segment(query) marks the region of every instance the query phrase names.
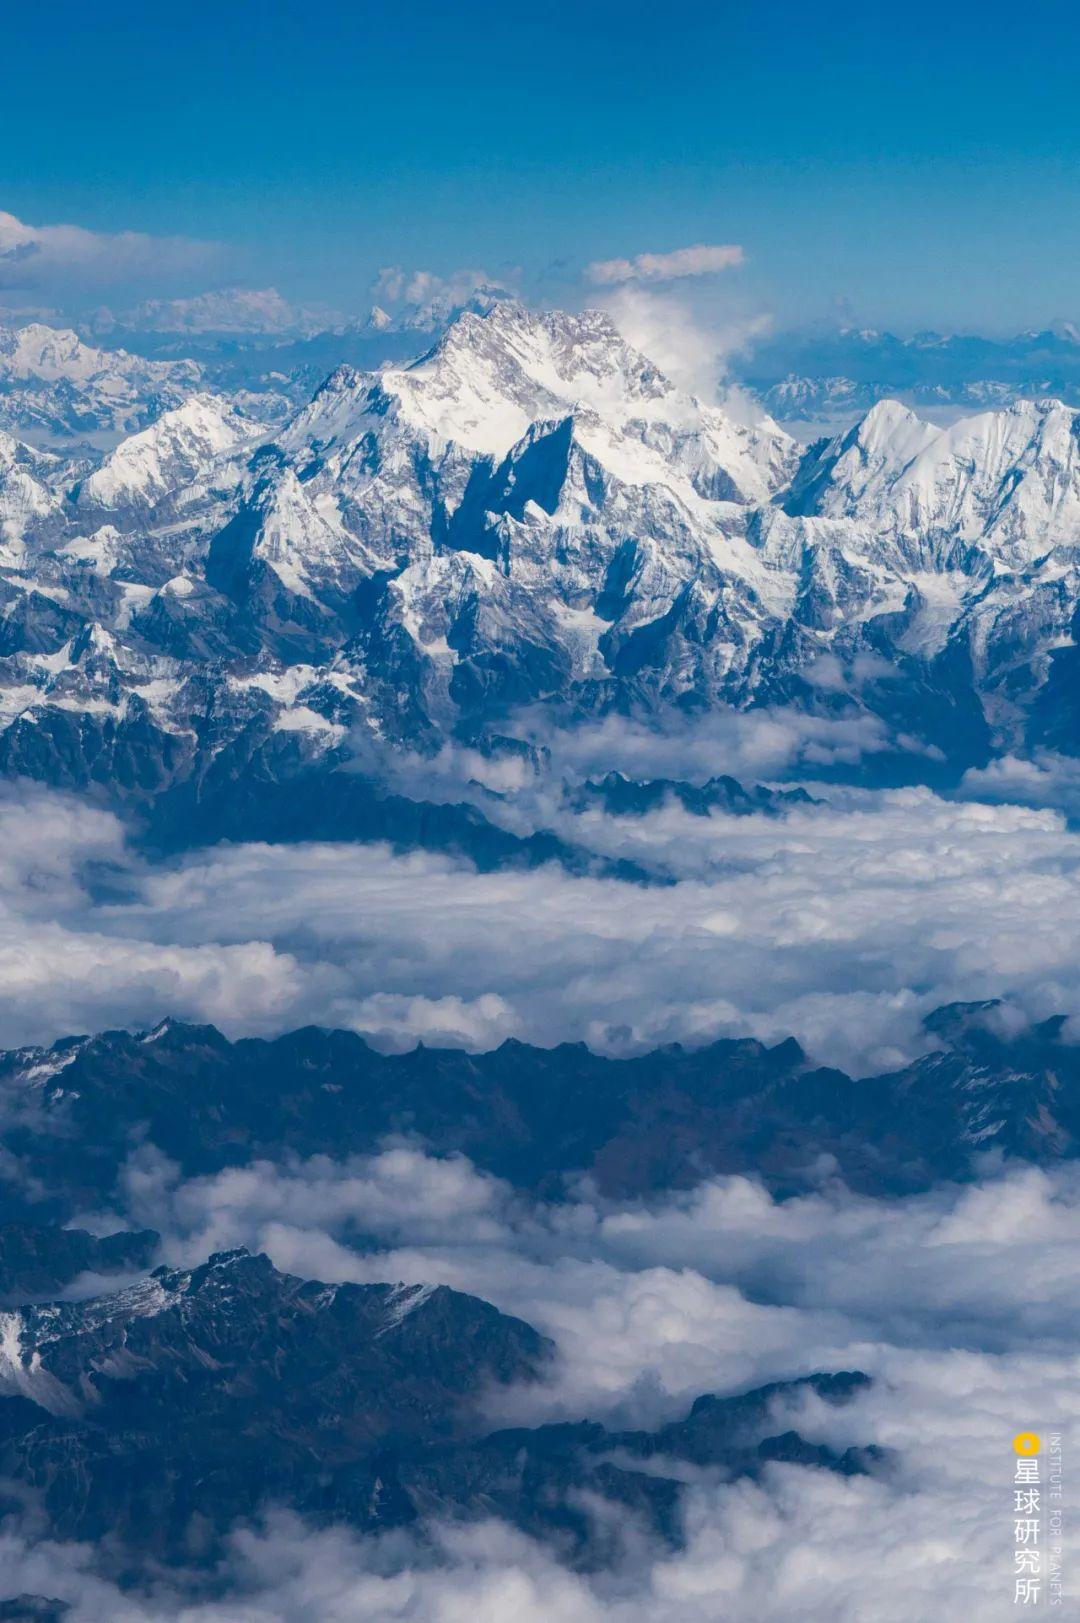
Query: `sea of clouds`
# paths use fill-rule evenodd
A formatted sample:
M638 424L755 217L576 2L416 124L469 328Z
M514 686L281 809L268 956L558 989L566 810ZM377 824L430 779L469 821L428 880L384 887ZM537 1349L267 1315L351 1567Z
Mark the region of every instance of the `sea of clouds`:
M266 1162L188 1181L149 1143L134 1151L115 1202L79 1220L102 1232L123 1223L158 1228L164 1261L185 1266L233 1244L267 1252L280 1268L317 1279L438 1281L481 1296L553 1337L559 1357L544 1383L490 1399L491 1424L589 1416L642 1426L682 1413L700 1392L728 1393L816 1371L861 1368L874 1385L839 1411L808 1397L777 1419L836 1447L878 1443L892 1462L875 1477L844 1479L794 1466L771 1466L760 1482L725 1485L700 1472L685 1485L686 1547L673 1555L628 1521L617 1566L590 1578L564 1569L549 1552L499 1524L428 1529L424 1542L309 1529L285 1514L235 1532L211 1597L204 1575L167 1574L136 1596L118 1591L98 1550L52 1544L28 1521L0 1542L4 1592L52 1594L72 1605L69 1623L399 1620L420 1623L703 1623L744 1616L771 1623L1012 1616L1011 1436L1023 1428L1073 1427L1080 1404L1080 1172L985 1165L978 1183L885 1202L857 1197L839 1186L780 1203L751 1178L722 1178L634 1205L604 1203L584 1184L560 1205L535 1204L460 1158L434 1159L416 1143L393 1142L374 1156ZM423 1041L486 1049L508 1036L622 1052L725 1035L796 1036L813 1057L867 1075L925 1049L924 1014L945 1001L1002 997L1011 1022L1080 1010L1080 837L1069 824L1060 764L1050 759L975 778L950 799L924 788L870 791L816 784L818 802L775 817L690 816L673 801L643 819L574 810L558 790L523 777L469 789L508 828L549 827L587 851L631 858L663 884L576 877L560 867L480 873L463 859L350 844L226 845L151 861L113 813L58 792L14 787L0 799L0 1042L10 1046L108 1026L150 1027L164 1015L214 1022L231 1035L280 1032L308 1022L351 1027L387 1048ZM763 777L788 748L781 720L732 744ZM444 762L449 797L482 763ZM580 746L579 773L605 767L604 754Z
M706 1470L685 1471L685 1548L673 1554L626 1520L615 1567L590 1577L570 1572L530 1539L495 1523L427 1528L423 1540L313 1530L285 1514L236 1530L207 1599L207 1575L166 1574L139 1595L121 1595L106 1576L100 1552L42 1541L28 1523L0 1544L6 1586L69 1600L74 1623L120 1620L408 1620L412 1623L547 1623L712 1623L731 1617L908 1623L911 1618L1012 1615L1012 1436L1020 1429L1074 1429L1080 1409L1076 1346L1080 1322L1080 1170L987 1167L982 1182L892 1201L871 1201L838 1188L780 1203L749 1178L715 1178L690 1191L631 1204L605 1203L584 1187L564 1206L535 1205L460 1158L431 1159L415 1146L396 1145L370 1157L265 1163L187 1182L149 1145L132 1155L118 1215L159 1226L171 1262L194 1262L215 1246L242 1244L266 1251L280 1267L328 1280L427 1280L476 1292L555 1337L560 1353L546 1382L491 1399L492 1424L592 1415L635 1426L683 1412L701 1391L730 1392L820 1369L863 1368L874 1384L839 1410L808 1394L778 1402L775 1423L837 1448L873 1442L890 1451L888 1466L872 1477L848 1479L801 1467L770 1466L760 1482L725 1484ZM106 1227L116 1212L89 1218Z
M483 873L454 857L349 843L225 844L155 864L142 856L113 814L50 790L15 790L0 800L0 1042L9 1047L112 1026L153 1026L164 1014L217 1024L230 1035L276 1033L307 1023L354 1028L389 1049L423 1042L486 1049L511 1036L545 1045L581 1039L602 1052L630 1053L672 1041L699 1044L723 1036L796 1037L813 1057L865 1075L900 1063L927 1047L922 1018L946 1001L1003 997L1023 1020L1080 1010L1080 836L1055 808L942 798L925 787L877 792L830 787L823 802L773 817L691 816L674 803L645 818L612 818L598 811L548 815L546 823L594 852L630 858L668 881L651 885L572 875L560 866Z

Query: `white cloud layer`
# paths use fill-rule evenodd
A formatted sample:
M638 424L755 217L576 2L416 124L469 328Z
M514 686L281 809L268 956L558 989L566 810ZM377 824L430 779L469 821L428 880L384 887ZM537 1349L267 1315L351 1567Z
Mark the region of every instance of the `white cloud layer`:
M71 224L32 226L8 212L0 211L0 289L33 289L61 284L77 284L81 288L187 273L203 267L220 253L218 245L177 236L158 237L138 232L102 233Z
M674 1039L694 1043L749 1032L772 1041L793 1034L817 1057L859 1070L880 1069L920 1050L921 1017L940 1002L1005 995L1034 1017L1080 1006L1080 840L1051 812L945 802L912 789L798 811L782 822L762 817L695 819L674 807L639 820L583 814L573 827L585 844L645 862L660 861L685 878L659 889L569 876L560 869L478 874L445 858L347 846L225 847L143 876L135 900L99 915L104 928L188 954L272 944L273 1004L264 1001L256 979L237 1003L229 1025L281 1026L307 1017L354 1027L389 1041L409 1022L409 999L426 1035L487 1047L509 1033L543 1043L581 1039L605 1051L635 1051Z
M596 285L609 285L634 281L657 282L715 274L742 264L745 258L743 247L736 245L716 245L698 244L677 249L666 253L644 252L631 257L591 262L586 268L586 277Z
M479 269L462 268L446 275L423 269L406 269L400 265L381 268L371 288L372 296L390 303L425 307L436 303L447 309L465 302L474 295L502 288L502 279Z
M330 1279L436 1279L483 1294L557 1336L563 1353L546 1413L608 1412L615 1421L651 1423L703 1390L727 1391L812 1369L863 1368L875 1384L839 1410L808 1396L779 1405L775 1422L835 1448L874 1442L892 1452L892 1466L878 1479L844 1479L808 1469L772 1467L761 1482L726 1486L699 1472L686 1488L686 1549L672 1555L628 1528L621 1566L591 1578L571 1574L530 1541L496 1524L436 1530L435 1549L307 1529L288 1517L236 1533L224 1574L230 1599L192 1605L182 1582L161 1580L151 1598L122 1597L96 1573L93 1551L32 1544L11 1534L0 1553L7 1587L53 1594L75 1603L74 1621L196 1619L201 1623L291 1623L302 1618L505 1623L712 1623L736 1615L777 1623L910 1623L911 1618L1012 1617L1012 1436L1023 1428L1074 1436L1080 1413L1076 1343L1080 1322L1080 1169L989 1171L984 1184L891 1201L866 1201L838 1189L780 1204L748 1178L721 1178L649 1205L600 1205L585 1192L569 1208L532 1207L461 1159L437 1162L404 1145L374 1157L262 1165L184 1184L146 1147L133 1159L127 1186L130 1216L162 1224L171 1256L182 1260L212 1243L263 1245L279 1264ZM544 1417L536 1395L519 1394L512 1419ZM365 1255L347 1244L359 1232L393 1248Z
M855 1196L839 1185L793 1200L777 1201L752 1178L712 1178L692 1191L626 1204L602 1201L586 1187L568 1205L535 1205L460 1157L436 1159L404 1142L375 1155L259 1163L188 1181L150 1145L132 1153L116 1211L85 1218L97 1230L124 1221L162 1231L169 1262L189 1266L214 1250L241 1245L266 1252L286 1271L330 1280L439 1282L482 1296L554 1337L561 1353L552 1384L494 1400L516 1421L612 1411L631 1424L651 1423L677 1412L702 1391L729 1391L829 1368L885 1369L897 1348L1019 1357L1026 1349L1057 1358L1072 1355L1080 1325L1080 1167L988 1169L983 1182L890 1201Z
M941 1002L1004 996L1024 1019L1080 1010L1080 837L1051 809L941 800L925 789L870 793L829 789L830 803L798 809L784 818L691 817L675 804L639 820L534 806L534 813L575 843L665 873L676 882L653 887L568 875L561 867L484 873L444 856L349 844L225 845L152 867L133 854L113 816L64 796L38 791L0 800L0 1043L9 1046L109 1025L150 1026L164 1015L216 1022L230 1035L275 1033L310 1022L356 1028L388 1048L424 1042L488 1049L509 1035L544 1044L580 1039L605 1052L632 1052L674 1040L695 1043L747 1033L772 1042L794 1034L815 1058L864 1074L898 1064L926 1048L922 1017ZM525 826L527 806L505 812Z

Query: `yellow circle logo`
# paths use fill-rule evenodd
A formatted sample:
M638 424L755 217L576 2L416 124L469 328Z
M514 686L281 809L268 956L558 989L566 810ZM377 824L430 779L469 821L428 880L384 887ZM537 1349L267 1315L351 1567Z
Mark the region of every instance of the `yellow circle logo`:
M1015 1453L1022 1456L1032 1456L1038 1454L1041 1447L1041 1438L1032 1432L1021 1432L1014 1437L1013 1446Z

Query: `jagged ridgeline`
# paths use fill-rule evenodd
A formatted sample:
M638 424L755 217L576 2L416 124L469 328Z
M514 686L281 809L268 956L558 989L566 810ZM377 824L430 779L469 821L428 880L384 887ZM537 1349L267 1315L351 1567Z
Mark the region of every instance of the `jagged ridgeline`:
M869 1385L858 1371L835 1370L727 1396L706 1395L651 1429L589 1419L492 1429L487 1406L496 1388L521 1393L549 1379L559 1350L528 1324L464 1292L418 1283L327 1284L297 1277L242 1249L215 1254L192 1268L157 1266L161 1237L148 1229L89 1234L72 1220L92 1206L123 1212L132 1156L151 1146L176 1178L298 1163L297 1157L374 1153L400 1133L436 1156L458 1156L555 1205L587 1183L601 1198L656 1197L718 1172L751 1172L783 1198L842 1180L867 1195L890 1196L976 1176L986 1155L1049 1165L1080 1150L1080 1065L1057 1020L1008 1036L989 1005L952 1005L926 1022L931 1053L902 1071L858 1081L811 1065L795 1043L722 1042L691 1053L675 1047L631 1060L603 1060L579 1045L539 1051L514 1042L483 1056L426 1049L380 1056L354 1034L307 1029L273 1041L228 1041L212 1028L166 1022L147 1034L113 1032L0 1055L3 1165L13 1167L0 1224L0 1508L18 1516L30 1502L53 1536L106 1541L132 1579L160 1560L189 1564L197 1524L201 1570L211 1572L231 1527L273 1505L366 1531L423 1530L428 1518L465 1522L496 1516L553 1545L562 1559L587 1570L620 1559L624 1536L681 1547L685 1482L755 1478L778 1461L846 1475L889 1472L890 1459L872 1446L809 1441L791 1421L805 1402L847 1405Z
M92 792L161 849L220 839L382 839L463 853L484 867L557 861L573 872L658 884L678 881L626 822L677 808L684 839L692 817L814 819L816 785L739 783L715 760L644 780L569 750L565 735L590 722L677 728L758 706L856 726L874 753L834 752L829 770L858 782L950 784L1004 752L1076 749L1074 622L1080 597L1078 415L1055 401L1022 402L939 429L886 400L841 435L805 449L768 418L744 419L681 390L598 314L534 314L506 301L461 314L422 358L368 372L340 365L316 388L230 389L202 363L100 350L37 326L1 338L0 463L0 776ZM794 1042L731 1041L607 1059L580 1045L380 1054L354 1033L307 1028L267 1042L171 1022L0 1054L0 1514L31 1535L90 1541L111 1575L134 1585L176 1562L197 1590L225 1571L235 1528L274 1506L420 1548L430 1524L501 1520L584 1571L684 1545L687 1484L718 1489L796 1465L852 1479L892 1468L872 1446L865 1376L827 1339L739 1381L706 1359L676 1405L598 1410L557 1383L560 1357L537 1294L524 1317L426 1278L422 1251L406 1281L380 1276L383 1242L346 1224L313 1259L279 1255L270 1224L246 1252L206 1223L193 1242L165 1199L135 1198L159 1173L171 1191L382 1157L390 1146L497 1191L507 1209L573 1226L583 1199L645 1211L726 1174L749 1178L788 1212L806 1197L900 1199L1001 1166L1066 1162L1080 1151L1080 1064L1058 1020L1023 1028L983 1003L932 1014L914 1062L861 1078L819 1066ZM513 766L536 789L532 820L490 781L462 786L461 761ZM95 908L116 879L107 859L82 875ZM46 1597L28 1597L25 1615L60 1616Z
M60 785L95 785L155 812L171 838L229 832L226 804L254 783L247 810L276 836L293 838L304 816L279 786L296 781L307 813L320 802L313 783L335 773L321 832L383 835L394 820L341 772L365 739L433 750L449 736L494 748L522 710L540 704L566 725L611 711L661 719L736 706L791 705L821 716L870 716L884 741L872 756L878 781L947 781L1003 749L1076 746L1073 629L1079 595L1080 470L1075 412L1052 401L1025 401L938 429L891 401L879 404L851 431L805 450L767 418L748 425L678 389L599 313L538 315L509 302L461 315L422 359L369 374L341 366L299 410L280 397L214 392L179 363L124 360L121 396L157 400L150 424L106 452L43 450L0 436L0 771ZM54 361L97 377L105 351ZM21 364L43 366L39 328Z
M834 1175L867 1196L895 1196L975 1176L988 1153L1045 1165L1080 1155L1080 1049L1062 1037L1062 1018L1008 1036L995 1029L994 1004L943 1007L926 1021L926 1054L900 1070L862 1080L813 1064L793 1039L770 1047L754 1040L725 1040L694 1050L675 1045L630 1059L604 1058L575 1043L544 1050L511 1040L484 1054L419 1046L405 1054L380 1054L354 1033L307 1028L278 1038L230 1041L214 1028L167 1021L149 1034L113 1032L0 1054L0 1150L21 1175L0 1182L0 1216L17 1223L64 1222L121 1196L120 1178L137 1144L149 1142L186 1177L288 1156L371 1154L403 1134L441 1156L458 1155L526 1192L561 1201L582 1173L604 1197L632 1199L692 1186L713 1174L752 1174L780 1198L807 1192ZM57 1284L101 1262L70 1244ZM33 1278L34 1247L11 1241L16 1277Z
M620 1534L589 1508L602 1500L673 1548L681 1542L680 1488L687 1468L710 1469L718 1480L757 1476L770 1462L785 1461L852 1475L876 1470L884 1458L874 1447L838 1450L808 1442L778 1418L785 1400L811 1394L831 1405L845 1404L869 1383L858 1371L771 1385L730 1399L702 1395L687 1414L652 1431L611 1429L593 1422L491 1431L481 1401L491 1388L539 1380L555 1349L528 1325L473 1297L439 1286L324 1284L278 1272L266 1257L232 1250L188 1271L160 1268L142 1282L87 1301L32 1307L4 1316L4 1375L19 1391L0 1402L0 1458L9 1502L32 1490L54 1536L122 1542L132 1563L148 1557L190 1562L194 1524L204 1570L222 1555L218 1541L240 1518L256 1516L269 1502L301 1512L311 1523L342 1522L366 1532L411 1528L428 1515L463 1521L498 1516L553 1545L576 1565L594 1567L618 1550Z

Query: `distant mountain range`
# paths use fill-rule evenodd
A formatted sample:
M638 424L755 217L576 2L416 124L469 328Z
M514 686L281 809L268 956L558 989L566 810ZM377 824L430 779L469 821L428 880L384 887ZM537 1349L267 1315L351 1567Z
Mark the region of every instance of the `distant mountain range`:
M1004 338L923 333L907 339L874 330L854 329L785 332L759 342L732 362L735 375L779 420L824 423L837 419L849 421L889 396L921 408L997 409L1021 398L1055 397L1080 406L1080 331L1074 323L1060 321L1046 330Z

